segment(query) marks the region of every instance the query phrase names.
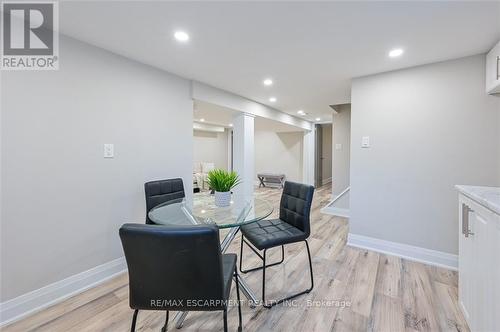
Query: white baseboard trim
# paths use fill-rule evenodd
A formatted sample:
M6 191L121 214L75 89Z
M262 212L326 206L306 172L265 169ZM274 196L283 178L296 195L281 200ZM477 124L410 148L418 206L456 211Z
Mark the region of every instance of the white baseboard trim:
M0 327L11 323L43 309L100 284L126 271L127 269L125 258L122 257L106 263L69 277L2 303L0 303Z
M350 218L350 209L331 207L332 206L327 206L323 208L319 211L322 213L335 216L347 218Z
M463 303L464 302L460 300L460 295L459 297L459 307L463 314L467 324L468 324L469 328L471 326L469 313L468 312L465 307Z
M458 256L451 254L415 246L373 238L355 234L349 233L348 238L347 245L354 247L360 248L382 253L399 257L409 260L453 270L458 270Z

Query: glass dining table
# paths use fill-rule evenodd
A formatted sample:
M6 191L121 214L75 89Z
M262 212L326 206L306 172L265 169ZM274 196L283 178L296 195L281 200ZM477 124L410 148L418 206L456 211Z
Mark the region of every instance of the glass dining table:
M220 207L216 206L214 196L207 193L194 193L192 205L185 199L179 199L163 203L151 209L147 216L156 224L169 225L178 225L214 224L220 229L227 229L228 231L221 243L221 249L222 253L226 252L229 246L234 239L239 230L240 226L261 220L267 217L273 212L273 208L271 204L265 200L253 196L240 203L231 200L230 205L226 207ZM250 306L254 307L257 302L257 298L240 274L237 281L244 295L249 299ZM188 313L186 312L178 312L175 318L177 328L182 327L183 322Z

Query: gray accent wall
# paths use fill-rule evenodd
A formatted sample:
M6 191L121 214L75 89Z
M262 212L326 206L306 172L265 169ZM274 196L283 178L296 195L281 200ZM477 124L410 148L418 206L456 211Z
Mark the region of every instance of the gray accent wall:
M351 167L350 233L456 254L458 250L458 195L454 188L454 184L500 186L500 96L486 95L485 90L485 55L478 55L459 59L354 79L352 86ZM371 148L361 148L361 136L370 136Z
M192 129L193 113L189 81L103 50L62 36L60 42L60 69L56 71L1 72L1 177L2 181L1 212L1 302L10 299L123 256L118 231L121 224L128 222L143 223L145 218L144 181L182 176L187 193L192 192ZM114 143L115 155L113 159L103 159L103 143Z

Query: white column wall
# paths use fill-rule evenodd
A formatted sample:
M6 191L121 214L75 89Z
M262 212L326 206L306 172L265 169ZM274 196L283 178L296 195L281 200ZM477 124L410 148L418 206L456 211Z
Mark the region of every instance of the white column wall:
M234 196L235 204L244 204L246 199L253 196L254 188L255 151L254 144L254 116L246 113L240 113L235 116L233 122L233 138L234 150L233 148L234 157L233 155L234 170L240 177L242 182L234 189Z
M304 132L303 143L303 183L307 184L314 185L314 160L315 138L315 134L314 130L306 131Z

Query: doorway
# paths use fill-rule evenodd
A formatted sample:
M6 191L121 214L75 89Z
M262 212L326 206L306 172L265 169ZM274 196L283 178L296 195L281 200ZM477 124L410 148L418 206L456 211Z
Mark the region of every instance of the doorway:
M315 127L315 187L320 187L329 183L331 183L332 179L332 124L316 124Z

